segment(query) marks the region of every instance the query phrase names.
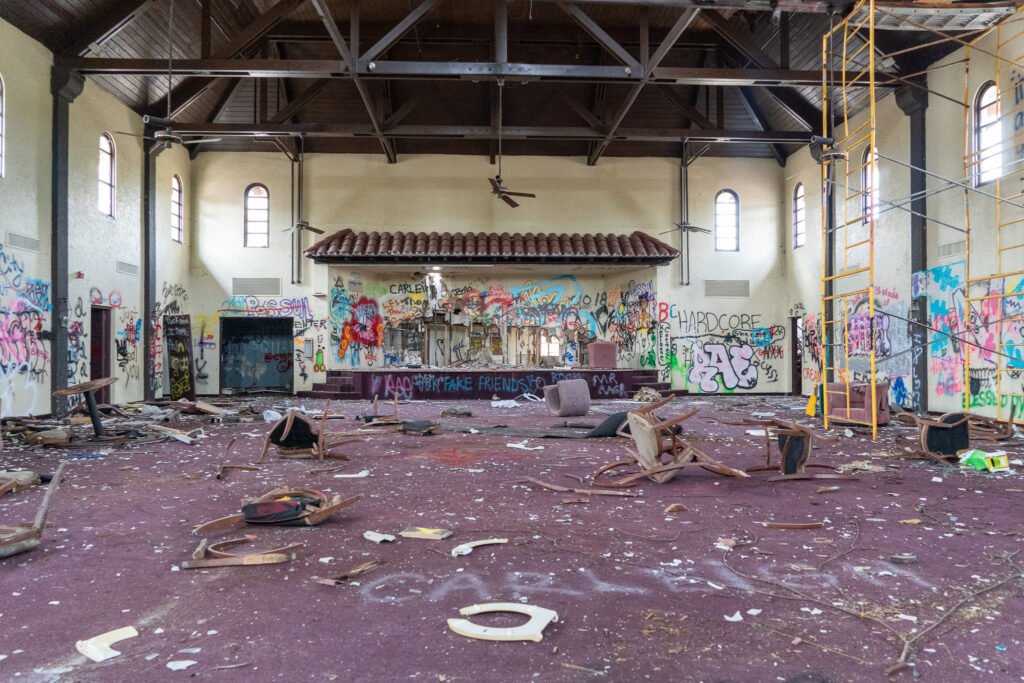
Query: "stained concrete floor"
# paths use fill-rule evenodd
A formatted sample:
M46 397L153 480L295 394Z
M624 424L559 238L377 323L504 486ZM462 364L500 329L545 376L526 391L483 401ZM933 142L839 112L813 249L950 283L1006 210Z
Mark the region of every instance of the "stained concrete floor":
M1024 680L1024 556L1007 559L1022 548L1024 483L1019 465L1008 475L967 472L897 456L914 445L915 430L894 423L877 441L833 431L836 440L816 447L815 462L868 464L857 480L766 483L766 474L731 480L700 470L687 471L665 485L643 481L633 497L592 496L583 503L565 502L582 496L545 490L521 480L528 476L567 486L586 486L597 466L622 458L625 440L528 439L529 451L509 448L519 437L449 432L426 437L377 432L341 449L352 457L348 464L270 459L261 472L233 472L222 482L212 476L218 462L249 463L259 454L267 424L211 425L208 417L191 416L179 428L203 427L210 437L191 447L174 441L88 458L95 451L23 450L7 445L0 464L46 472L72 454L41 548L0 562L0 679L34 681L170 681L190 678L217 681L878 681L909 639L912 667L893 676L897 680ZM240 501L284 483L363 498L330 521L314 528L247 527L262 548L305 541L296 561L268 566L181 570L197 543L192 525L237 511ZM708 418L741 418L753 411L802 420L802 401L782 398L682 398L667 415L700 406L686 428L703 449L735 467L752 467L764 461L763 440ZM465 639L445 626L461 607L487 601L529 602L559 612L540 643L497 643ZM465 406L473 418L444 418L445 425L542 427L562 423L536 403L503 410L482 402L403 404L402 418L438 419L444 407ZM74 642L130 624L141 634L116 646L123 655L98 665L77 654ZM30 521L44 492L41 488L0 498L0 524ZM406 539L379 546L361 538L366 529L395 534L409 525L449 528L448 540ZM386 563L346 585L326 586L315 582L376 559ZM496 535L510 540L455 559L448 554L456 544ZM350 419L330 422L332 431L353 429L365 402L332 404ZM812 530L768 529L765 521L825 523ZM898 552L917 555L915 564L893 564L889 558ZM598 401L600 411L625 410L629 403ZM1003 445L1019 463L1022 446L1016 441ZM188 670L172 671L168 662L194 660ZM507 626L516 620L494 616L480 622ZM300 403L267 397L259 406ZM686 505L684 512L663 513L672 502ZM342 465L337 471L310 475L310 470ZM996 586L958 606L965 595ZM367 469L366 478L336 478ZM222 456L231 438L237 438L230 456ZM211 541L241 535L228 530Z

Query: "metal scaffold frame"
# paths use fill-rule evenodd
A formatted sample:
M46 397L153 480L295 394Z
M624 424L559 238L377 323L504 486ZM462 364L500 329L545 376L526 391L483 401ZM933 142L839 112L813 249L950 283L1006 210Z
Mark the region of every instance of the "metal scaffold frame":
M1005 164L1003 158L1004 151L1018 149L1024 141L1024 128L1006 137L1005 130L1013 130L1011 119L1016 115L1004 102L1024 99L1020 78L1006 78L1003 72L1014 67L1024 70L1020 54L1005 55L1012 45L1021 43L1023 31L1014 26L1021 21L1019 16L1013 21L996 25L996 51L980 49L976 39L965 46L964 75L964 102L971 103L970 63L972 50L993 58L995 66L994 77L997 113L993 124L1000 130L999 140L987 146L972 144L981 137L976 133L975 107L969 104L964 111L964 175L972 185L981 185L987 163L995 160L994 192L986 196L994 205L995 260L994 269L976 268L972 240L971 192L965 189L964 209L965 221L965 297L964 334L973 342L964 346L964 408L969 411L975 405L971 372L973 355L982 356L976 366L993 368L996 388L994 400L997 419L1004 419L1004 403L1024 398L1024 391L1004 391L1004 379L1008 373L1024 370L1021 351L1024 341L1020 336L1020 327L1024 321L1024 292L1008 290L1007 281L1011 278L1024 278L1024 267L1011 267L1013 259L1024 252L1024 191L1014 191L1012 183L1017 177L1012 167L1022 160ZM1009 417L1019 422L1024 415L1011 409Z
M877 437L877 415L876 354L873 324L875 317L875 261L874 244L877 204L874 180L877 176L875 59L874 40L874 0L861 0L850 14L822 37L822 137L833 140L832 151L822 157L822 275L821 280L822 398L825 427L829 426L830 417L840 417L841 422L871 426L873 440ZM853 379L851 372L851 351L854 344L867 351L869 370L867 377L870 420L854 418L851 398ZM851 128L851 113L849 107L849 87L864 78L868 80L868 110L864 122ZM851 336L851 308L862 306L866 297L869 326L867 338L858 344ZM838 84L831 83L837 38L841 57L839 71L843 80ZM830 398L844 396L845 408L836 416L830 414ZM851 191L851 177L860 178L865 176L873 181ZM866 264L850 263L866 251ZM842 386L842 390L830 389L834 377ZM834 198L836 194L842 200L841 209L837 211ZM850 211L851 201L866 209ZM863 163L859 149L870 150ZM857 60L866 52L867 65ZM837 261L839 267L833 272L829 265ZM838 86L838 97L831 91ZM866 42L861 32L866 29Z
M965 234L965 318L948 333L903 317L910 324L923 326L939 338L928 342L928 346L949 339L964 347L964 408L971 408L970 362L972 349L996 358L998 418L1002 418L1003 396L1021 396L1003 392L1004 360L1013 363L1014 370L1024 371L1024 339L1007 341L1006 331L1024 325L1024 292L989 291L972 297L972 289L1010 277L1024 277L1024 264L1017 270L1006 269L1003 257L1010 252L1024 255L1024 192L1005 193L1005 172L1023 160L1003 165L992 192L975 182L975 168L989 154L1001 154L1006 148L1024 148L1024 128L998 143L998 149L972 151L973 111L968 82L971 50L993 57L997 65L996 92L1004 95L1002 71L1008 64L1023 70L1012 88L1019 101L1024 102L1024 55L1003 56L1006 47L1024 36L1024 29L1005 36L1006 27L1024 21L1024 9L1013 7L956 8L943 23L921 18L920 10L868 0L860 0L845 18L824 34L822 46L822 135L831 150L822 154L822 183L821 374L824 384L822 406L826 429L831 419L871 427L874 439L878 429L877 363L875 329L875 250L876 222L880 214L897 209ZM876 67L902 55L950 42L964 46L965 58L914 72L887 76L961 107L964 113L963 177L952 178L878 152L876 145ZM971 269L971 221L970 198L973 194L996 204L996 271L977 276ZM883 200L875 187L880 159L936 180L937 184L900 199ZM964 191L964 227L910 208L911 203L958 188ZM858 355L867 357L868 373L858 379L870 393L870 420L851 419L851 342L856 342ZM921 78L930 72L963 63L965 78L964 101L929 89ZM932 33L937 38L889 53L881 52L875 40L875 27ZM977 339L979 312L971 303L999 300L999 313L984 326L997 325L996 342L987 346ZM851 302L868 307L867 334L851 340ZM849 113L850 86L866 78L867 104ZM866 264L850 265L850 253L858 248L866 251ZM829 411L829 399L844 396L846 411ZM995 52L979 46L979 41L997 32ZM857 175L868 178L851 193L850 178ZM868 208L851 218L850 201ZM1003 231L1020 225L1020 232L1010 239ZM1016 313L1008 313L1006 300L1016 299ZM864 115L864 121L851 129L851 119ZM843 74L841 83L833 83L834 71ZM829 390L829 384L842 383L842 390ZM854 230L861 231L855 240L849 238ZM1007 114L1000 110L1000 126Z

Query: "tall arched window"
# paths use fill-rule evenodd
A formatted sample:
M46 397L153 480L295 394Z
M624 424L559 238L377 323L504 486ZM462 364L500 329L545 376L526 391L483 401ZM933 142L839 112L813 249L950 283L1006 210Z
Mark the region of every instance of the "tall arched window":
M878 153L875 149L873 161L869 155L870 149L866 146L861 158L861 214L865 224L871 219L877 220L878 216L879 194L879 181L876 171L878 164Z
M244 235L244 247L269 247L269 191L264 185L256 183L249 186L245 192L244 208L245 212Z
M989 81L980 88L975 99L974 108L973 164L975 186L980 185L996 179L1002 175L1002 162L999 94L995 82Z
M171 234L172 240L183 244L183 191L181 178L177 175L173 175L171 181Z
M98 207L101 213L108 216L114 217L116 177L116 154L113 140L109 134L103 133L99 139L98 178Z
M733 190L723 189L715 197L715 245L716 251L739 251L739 223L738 196Z
M802 183L798 183L794 189L793 202L793 247L796 248L803 246L806 240L806 224L805 191Z
M4 177L5 165L5 148L4 144L5 140L5 86L2 74L0 74L0 178Z

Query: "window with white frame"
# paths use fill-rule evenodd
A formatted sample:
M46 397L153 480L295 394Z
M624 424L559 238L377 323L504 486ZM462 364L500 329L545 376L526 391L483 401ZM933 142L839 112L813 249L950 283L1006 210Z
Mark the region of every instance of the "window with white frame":
M171 181L171 195L170 199L171 209L171 236L172 240L179 243L183 243L183 190L181 178L177 175L173 175Z
M980 88L975 99L974 114L973 158L974 180L976 186L995 180L1002 175L1002 161L999 93L995 82L989 81Z
M806 218L805 191L802 183L798 183L794 189L793 200L793 247L798 248L805 245L806 240Z
M249 186L245 191L244 206L245 217L244 222L244 247L269 247L269 191L264 185L256 183Z
M715 196L715 251L739 251L739 221L738 196L733 190L723 189Z
M101 213L110 217L114 216L116 180L116 154L113 139L108 133L103 133L99 139L98 176L98 185L97 206Z
M878 162L878 153L876 148L872 159L870 155L870 149L866 147L861 157L861 213L863 224L871 220L877 220L878 216L879 195Z

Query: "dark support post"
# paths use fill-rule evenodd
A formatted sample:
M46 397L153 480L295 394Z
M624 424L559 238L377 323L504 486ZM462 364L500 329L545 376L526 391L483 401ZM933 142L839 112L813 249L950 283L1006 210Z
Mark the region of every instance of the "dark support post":
M910 235L911 273L921 272L927 268L927 214L926 111L928 104L928 91L923 87L908 86L903 87L896 92L896 101L899 107L910 119L910 186L911 196ZM911 405L919 414L928 410L928 332L927 297L922 295L914 298L911 303L910 317L913 322L909 323L911 343L912 365L912 385L909 389Z
M51 238L51 272L53 309L51 317L51 391L57 391L68 387L68 342L69 306L68 302L69 258L69 168L70 104L83 90L84 78L76 72L54 67L51 71L51 92L53 96L52 127L52 146L51 209L52 213ZM54 396L51 400L51 413L55 416L64 415L67 409L67 400Z
M202 0L201 15L201 56L205 59L210 57L212 53L212 40L211 36L212 18L212 8L213 0Z
M147 140L144 145L143 190L143 306L143 342L145 350L145 358L143 379L145 400L154 400L157 391L162 385L162 376L156 376L155 369L156 360L155 335L159 312L157 299L156 266L156 160L164 146ZM151 136L153 132L147 125L145 134Z

